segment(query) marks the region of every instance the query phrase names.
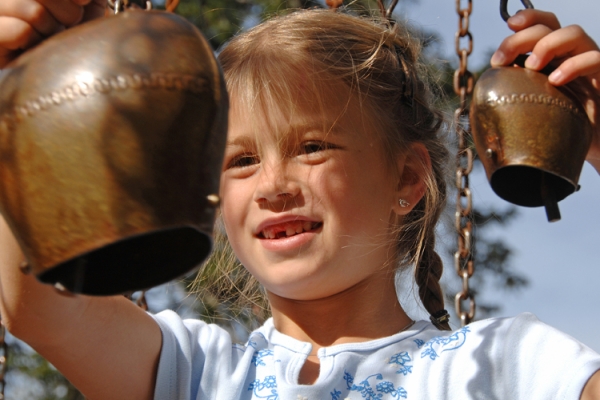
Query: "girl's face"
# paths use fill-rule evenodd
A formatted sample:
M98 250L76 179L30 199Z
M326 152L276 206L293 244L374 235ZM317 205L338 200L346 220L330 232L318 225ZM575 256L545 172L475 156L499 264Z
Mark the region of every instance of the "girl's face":
M229 240L239 260L270 292L282 297L298 300L310 300L327 297L354 286L385 270L389 271L395 258L394 237L392 233L393 207L398 203L398 180L391 172L378 140L361 114L357 105L350 104L346 109L330 110L331 119L314 117L322 113L298 112L291 117L275 110L255 124L256 116L233 99L230 113L229 132L221 183L222 215Z

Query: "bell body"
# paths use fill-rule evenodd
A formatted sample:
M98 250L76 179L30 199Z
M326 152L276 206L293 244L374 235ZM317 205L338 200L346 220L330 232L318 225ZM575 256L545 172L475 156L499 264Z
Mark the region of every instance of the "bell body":
M545 74L518 67L501 67L488 69L479 79L474 90L471 111L471 126L476 147L493 190L502 198L517 205L532 207L545 206L550 207L578 189L577 183L591 142L591 126L585 112L568 87L556 87L549 84Z
M0 79L0 210L16 236L33 271L42 282L60 284L71 291L99 295L122 293L147 288L182 275L200 264L210 251L216 199L226 134L228 100L220 69L210 46L194 26L179 16L163 12L132 10L81 25L56 35L23 55L6 67Z

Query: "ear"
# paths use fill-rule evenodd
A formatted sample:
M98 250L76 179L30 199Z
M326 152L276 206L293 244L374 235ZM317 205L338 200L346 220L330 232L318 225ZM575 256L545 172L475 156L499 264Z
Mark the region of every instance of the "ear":
M429 153L424 145L420 143L412 143L406 152L397 158L397 164L399 181L396 193L396 199L392 209L398 216L403 216L409 213L424 196L426 189L426 180L431 171L431 161Z

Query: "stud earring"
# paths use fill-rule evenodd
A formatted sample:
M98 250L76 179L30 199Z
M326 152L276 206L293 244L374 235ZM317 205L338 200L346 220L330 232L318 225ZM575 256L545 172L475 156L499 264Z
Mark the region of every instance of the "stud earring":
M398 202L399 206L404 208L409 206L410 204L410 203L403 199L399 199Z

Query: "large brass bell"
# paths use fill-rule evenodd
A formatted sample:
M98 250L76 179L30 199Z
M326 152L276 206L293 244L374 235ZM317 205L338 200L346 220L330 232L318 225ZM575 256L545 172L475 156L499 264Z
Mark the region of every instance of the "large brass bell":
M474 89L471 111L471 123L476 148L484 166L493 190L502 198L517 205L529 207L545 206L549 222L561 219L557 203L578 189L578 181L592 138L591 125L585 112L569 87L556 87L548 83L547 74L515 66L489 69L480 77Z
M210 251L220 172L226 135L228 101L221 71L208 43L194 26L178 15L157 11L131 10L65 30L20 57L4 69L0 82L0 210L16 236L33 271L41 281L61 285L70 291L98 295L122 293L150 287L182 275L200 264Z

